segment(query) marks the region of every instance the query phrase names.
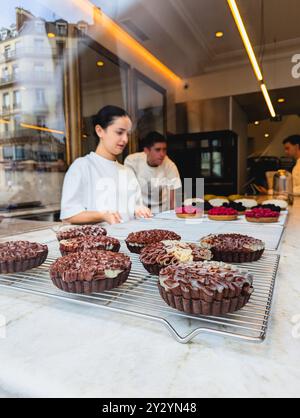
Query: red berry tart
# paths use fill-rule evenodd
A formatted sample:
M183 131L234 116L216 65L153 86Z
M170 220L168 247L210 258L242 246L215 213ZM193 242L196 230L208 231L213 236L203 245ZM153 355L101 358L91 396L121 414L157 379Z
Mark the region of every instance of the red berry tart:
M175 212L177 217L180 218L184 219L188 219L201 218L203 214L203 211L200 209L196 207L192 206L184 206L182 207L176 208Z
M280 213L264 208L255 208L255 209L247 211L246 211L245 215L248 222L259 223L273 223L278 222L280 214Z
M231 208L221 207L217 207L219 208L214 208L209 211L208 213L208 217L210 220L219 221L232 221L237 220L238 216L238 211Z

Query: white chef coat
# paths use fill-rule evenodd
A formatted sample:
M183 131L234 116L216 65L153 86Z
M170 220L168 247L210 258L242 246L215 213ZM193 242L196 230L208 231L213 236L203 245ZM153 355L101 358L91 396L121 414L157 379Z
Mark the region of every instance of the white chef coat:
M300 195L300 157L297 161L296 165L293 170L293 188L294 194Z
M144 205L149 207L155 215L156 214L163 211L170 210L169 204L170 202L170 190L176 190L182 187L179 173L175 163L171 161L167 156L159 167L152 167L148 165L146 152L140 152L128 156L123 164L133 170L141 187L143 200Z
M65 176L62 195L61 208L61 219L67 219L85 211L108 211L119 212L124 222L134 218L135 211L136 207L142 205L142 199L140 186L133 172L128 168L115 161L108 160L98 155L93 151L89 155L77 159L70 167Z

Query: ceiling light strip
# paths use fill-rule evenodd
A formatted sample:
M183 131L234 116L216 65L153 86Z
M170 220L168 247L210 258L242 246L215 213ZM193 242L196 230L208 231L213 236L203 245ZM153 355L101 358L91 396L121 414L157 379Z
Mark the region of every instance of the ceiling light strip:
M242 18L235 0L227 0L229 5L235 21L241 36L245 47L252 65L258 81L262 81L263 80L263 76L251 43L244 24Z
M274 118L276 117L276 113L271 100L269 93L265 84L261 84L261 89L268 107L272 117Z
M263 80L263 75L250 40L242 18L239 9L237 5L236 0L227 0L228 4L230 8L234 19L242 39L248 55L256 76L258 80L261 84L260 86L266 102L272 117L276 117L276 113L273 106L270 96L267 89L266 85Z

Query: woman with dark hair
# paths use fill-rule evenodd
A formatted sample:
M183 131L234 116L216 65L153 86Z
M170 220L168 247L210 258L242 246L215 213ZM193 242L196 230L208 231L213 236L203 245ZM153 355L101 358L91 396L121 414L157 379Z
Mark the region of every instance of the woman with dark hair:
M151 211L143 205L140 187L134 173L129 169L118 163L117 158L124 150L128 143L128 135L132 128L132 122L126 111L114 106L106 106L98 112L94 120L95 131L100 140L96 152L92 152L87 156L77 159L70 167L65 177L63 188L61 207L61 219L74 224L105 222L112 224L123 222L138 217L148 218L152 216Z

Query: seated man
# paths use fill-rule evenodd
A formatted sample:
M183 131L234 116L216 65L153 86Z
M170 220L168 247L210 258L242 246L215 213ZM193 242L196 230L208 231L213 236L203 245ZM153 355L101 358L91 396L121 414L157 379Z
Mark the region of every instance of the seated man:
M285 139L283 142L285 150L287 156L296 160L296 164L293 170L293 190L295 195L299 195L300 197L300 135L294 135Z
M136 153L128 156L124 164L133 170L140 184L142 191L143 203L155 214L168 210L174 209L175 205L175 190L180 189L182 186L178 170L175 164L167 157L167 141L164 136L156 132L150 132L144 140L144 152Z

